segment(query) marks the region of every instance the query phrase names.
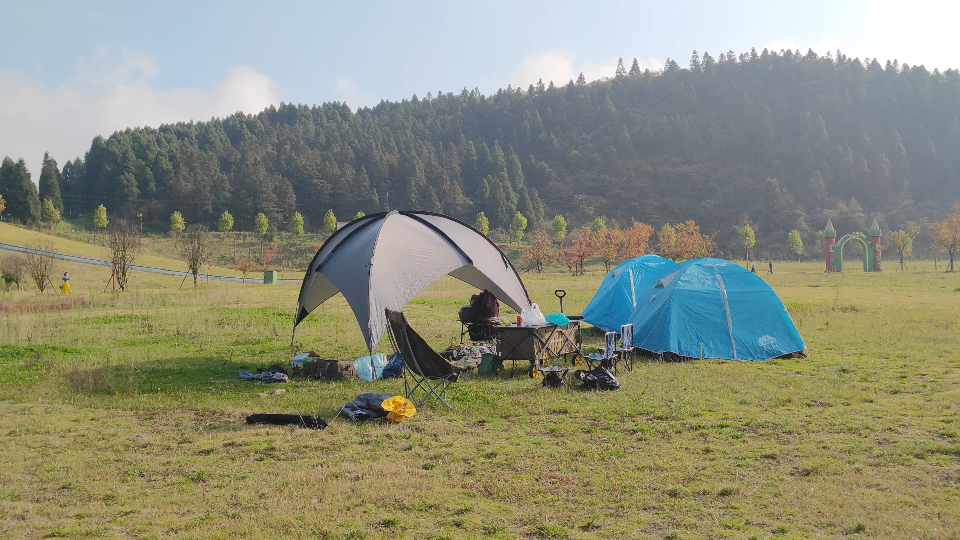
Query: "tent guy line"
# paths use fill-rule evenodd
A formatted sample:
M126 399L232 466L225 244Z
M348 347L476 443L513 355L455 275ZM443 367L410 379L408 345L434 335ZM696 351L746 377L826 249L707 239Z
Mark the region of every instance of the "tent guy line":
M0 249L24 253L46 253L55 258L83 264L87 264L110 267L112 263L108 261L67 255L51 252L45 252L23 247L0 243ZM129 266L133 271L141 271L181 277L193 275L188 272L134 265ZM212 280L235 282L244 282L243 278L202 274ZM246 278L246 282L263 283L263 278ZM301 282L301 279L281 279L277 282Z

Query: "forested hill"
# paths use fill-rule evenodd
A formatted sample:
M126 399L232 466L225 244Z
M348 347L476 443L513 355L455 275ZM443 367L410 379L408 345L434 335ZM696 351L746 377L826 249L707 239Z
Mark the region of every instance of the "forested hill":
M695 219L705 232L719 231L720 248L730 254L736 244L734 227L746 214L757 229L758 247L785 243L788 230L799 228L808 239L831 217L840 234L865 229L876 216L885 231L913 221L941 219L949 204L960 199L960 72L853 59L846 56L766 52L693 56L685 69L672 60L659 72L620 68L609 79L508 88L486 97L475 90L424 96L353 111L345 104L329 103L317 106L282 104L253 115L128 130L94 140L84 160L66 164L61 175L66 208L85 213L103 202L112 213L143 213L145 222L164 228L172 211L180 210L187 221L213 223L225 208L236 217L238 228L251 228L254 215L262 211L280 225L298 209L315 230L329 208L343 220L360 211L413 208L440 211L472 223L477 212L485 211L493 227L506 227L517 209L530 219L530 231L559 212L575 227L601 215L627 226L634 219L659 227L666 222Z

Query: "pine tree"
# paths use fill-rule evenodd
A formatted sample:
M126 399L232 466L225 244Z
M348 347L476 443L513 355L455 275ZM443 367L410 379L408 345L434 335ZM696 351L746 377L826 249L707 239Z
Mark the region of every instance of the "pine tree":
M18 220L26 224L38 221L41 216L41 209L36 187L31 180L23 158L15 162L7 156L0 166L0 192L5 198L7 202L7 215L12 220Z
M171 216L170 221L170 232L171 236L178 237L186 227L186 223L180 211L174 211Z
M626 69L624 66L622 57L619 57L617 65L615 75L617 79L626 77L627 73Z
M689 68L691 72L697 73L701 73L701 63L700 58L696 50L693 51L689 64Z
M58 179L60 174L56 161L45 151L40 177L38 181L39 185L39 196L40 200L50 199L57 211L62 214L64 208L61 196L61 192Z
M583 72L581 72L578 77L576 81L576 86L581 87L587 86L586 85L586 80Z
M639 75L641 72L639 64L637 58L633 58L632 64L628 74L631 76Z
M291 219L290 226L290 232L298 237L303 235L304 231L304 220L302 214L298 211L293 214Z
M234 225L234 218L229 212L225 210L220 216L218 222L218 231L222 233L226 233L231 231Z

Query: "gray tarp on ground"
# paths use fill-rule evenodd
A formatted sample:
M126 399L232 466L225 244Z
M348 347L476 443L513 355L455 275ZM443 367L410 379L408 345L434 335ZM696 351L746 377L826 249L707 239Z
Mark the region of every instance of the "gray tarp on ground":
M306 272L300 293L296 325L318 306L339 292L343 294L357 318L370 351L374 350L387 328L385 309L399 311L417 294L437 279L448 274L482 290L487 289L503 302L519 312L531 308L531 301L515 269L498 247L483 235L462 222L446 216L427 212L392 211L363 217L348 224L331 236L318 251Z

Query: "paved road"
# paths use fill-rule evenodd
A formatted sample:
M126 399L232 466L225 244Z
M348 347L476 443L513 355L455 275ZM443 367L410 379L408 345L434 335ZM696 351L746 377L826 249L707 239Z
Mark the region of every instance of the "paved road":
M55 253L49 254L58 259L85 264L89 264L110 267L112 262L102 260L79 257ZM137 271L149 272L184 277L184 276L193 275L187 272L133 265L130 268ZM0 249L24 253L36 253L39 251L31 249L0 243ZM242 278L234 277L209 275L209 279L215 280L237 282L243 282ZM256 283L263 283L262 278L247 278L246 281ZM281 279L280 282L301 282L301 279ZM207 274L202 274L203 278L207 278Z

